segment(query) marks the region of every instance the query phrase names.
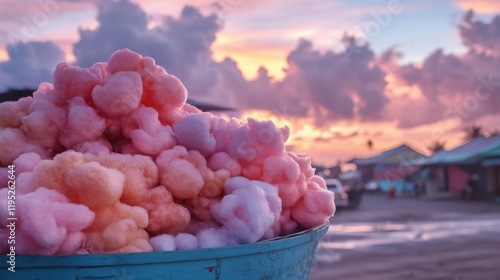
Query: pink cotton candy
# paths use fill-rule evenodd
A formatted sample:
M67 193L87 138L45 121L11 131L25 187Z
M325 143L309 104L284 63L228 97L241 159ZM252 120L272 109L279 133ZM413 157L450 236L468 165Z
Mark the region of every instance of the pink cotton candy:
M92 92L92 99L97 109L103 112L110 117L122 116L132 112L138 108L141 100L143 91L141 78L139 74L135 72L119 72L114 74L107 76L102 86L96 86Z
M178 250L190 250L198 248L199 244L198 243L198 239L193 235L185 233L181 233L175 236L175 243L177 247Z
M299 154L295 154L291 152L286 153L298 164L301 172L305 177L306 181L312 178L315 172L311 165L311 159L309 155L303 153Z
M251 181L241 177L236 177L226 181L226 194L220 202L212 205L211 210L213 215L216 220L223 225L222 227L231 233L238 243L252 243L261 239L264 235L273 225L278 223L281 210L281 201L275 187L266 183L257 181Z
M87 106L84 99L79 96L68 101L69 102L68 123L64 133L61 135L60 140L61 144L68 148L71 148L78 144L82 144L88 141L94 141L100 138L104 131L106 126L106 120L97 114L94 108Z
M175 238L171 235L167 234L163 234L152 238L150 239L150 243L154 251L173 251L177 250L177 246L175 240Z
M102 153L106 154L110 154L113 148L111 144L107 141L103 139L99 139L99 140L92 141L88 141L77 145L73 147L75 151L82 153L89 153L94 155L98 155Z
M307 228L313 227L325 223L335 212L334 193L322 187L325 184L323 179L317 176L313 176L313 182L308 183L308 188L304 195L291 209L291 216L301 225ZM321 185L315 182L316 181L322 181Z
M107 65L107 71L112 74L114 74L120 71L135 71L139 70L139 64L141 60L142 56L139 54L128 49L123 49L112 54Z
M124 121L122 127L124 136L131 138L134 147L143 154L150 155L157 155L164 150L171 149L176 143L173 136L173 132L171 127L162 125L158 118L158 112L152 108L148 107L140 107L140 108L128 116Z
M34 178L33 172L24 172L17 175L16 176L16 192L20 194L26 194L32 192L34 192L39 186L35 181L35 176Z
M241 167L238 162L231 158L227 153L223 152L213 154L208 161L208 165L211 169L215 171L224 169L225 170L229 171L232 177L239 176L241 173Z
M199 248L213 248L230 246L234 246L240 244L237 240L229 230L225 228L212 228L200 231L196 236L198 241Z
M154 64L154 59L145 56L142 60L142 65L143 67L140 72L144 87L144 93L143 104L156 109L159 113L160 121L164 124L173 124L183 113L181 109L184 106L187 99L187 90L179 79L172 75L170 75L162 68Z
M204 114L192 114L186 115L181 118L174 124L173 129L176 134L180 144L190 150L197 150L206 157L210 156L215 152L216 144L215 138L210 132L210 122L209 124L210 115L202 113Z
M57 67L54 74L54 88L64 100L79 96L83 98L87 101L89 101L93 88L101 83L101 80L99 76L97 76L86 68L81 68L77 66L72 66L66 63L60 63Z
M298 227L298 223L291 217L291 210L289 209L284 209L281 214L279 219L280 231L282 235L286 235L294 233Z
M23 255L54 254L69 254L73 253L83 245L85 241L85 236L79 233L90 225L94 219L94 213L85 206L69 203L68 199L63 195L55 191L43 188L39 188L34 192L23 195L18 195L16 200L17 204L16 213L18 217L18 221L16 229L16 253ZM7 205L7 188L0 190L0 199L3 205ZM0 209L0 215L3 220L6 220L8 216L7 208ZM6 254L8 246L5 239L2 243L1 252ZM9 229L2 226L0 232L4 232Z
M13 164L15 167L16 174L19 174L25 172L29 172L33 171L36 166L42 159L39 154L31 152L30 153L26 153L21 155L17 158L14 160Z
M305 176L301 174L301 171L296 161L291 156L273 156L265 159L263 167L263 175L262 180L264 181L278 186L280 197L282 200L283 208L289 208L293 206L304 193L306 191L307 187Z
M37 142L43 148L56 150L60 146L59 141L59 137L66 125L67 115L67 111L57 104L58 100L52 96L42 95L34 99L36 100L30 105L29 115L22 117L23 126L21 128L27 137Z

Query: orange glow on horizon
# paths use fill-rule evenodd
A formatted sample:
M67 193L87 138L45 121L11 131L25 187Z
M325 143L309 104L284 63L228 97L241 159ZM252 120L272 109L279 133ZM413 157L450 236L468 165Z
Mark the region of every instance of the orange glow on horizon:
M395 76L389 73L385 77L387 84L385 93L389 97L399 97L407 95L409 97L413 99L417 99L422 97L423 95L419 87L415 85L408 86L405 82L401 81Z
M260 120L272 120L278 127L286 125L290 128L290 136L286 144L287 146L292 147L294 152L300 153L305 152L310 154L314 163L328 165L334 165L340 160L345 161L355 157L367 157L372 156L384 149L392 148L401 144L401 131L397 130L393 123L362 123L343 121L336 122L322 128L315 128L313 118L297 118L278 116L266 111L252 110L243 112L242 119L250 117ZM372 139L375 143L375 149L371 151L367 149L367 139ZM352 133L353 137L349 137Z
M220 36L219 37L212 47L213 53L213 58L217 61L221 61L227 57L229 57L236 61L245 78L252 79L257 76L258 70L261 66L267 69L270 76L272 76L277 79L282 79L285 75L283 68L287 66L286 59L287 50L282 49L278 47L262 47L258 48L245 46L245 44L243 43L231 41L230 37Z
M496 14L500 9L500 2L495 0L455 0L454 2L455 6L456 6L461 9L466 11L471 9L475 11L474 12L478 13L487 14Z
M7 61L9 58L8 54L6 50L7 49L0 49L0 62L3 61Z

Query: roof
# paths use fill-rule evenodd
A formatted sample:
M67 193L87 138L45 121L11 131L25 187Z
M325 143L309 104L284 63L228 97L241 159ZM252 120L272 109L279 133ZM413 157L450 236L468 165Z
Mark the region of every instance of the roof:
M5 92L0 94L0 102L11 101L16 101L23 97L27 97L32 95L35 90L26 88L22 89L9 89ZM188 98L187 103L192 105L203 111L231 111L235 109L226 107L208 103L196 101Z
M500 156L500 135L496 136L488 137L478 137L471 140L460 146L448 151L441 151L434 154L428 158L418 163L421 165L446 164L473 164L492 157Z
M359 166L373 165L377 164L396 165L412 165L414 161L421 159L426 157L424 155L416 151L407 145L404 144L397 147L383 152L373 157L365 158L355 158L349 161L349 163L353 163Z
M481 165L484 167L496 166L500 166L500 157L496 158L492 158L481 162Z

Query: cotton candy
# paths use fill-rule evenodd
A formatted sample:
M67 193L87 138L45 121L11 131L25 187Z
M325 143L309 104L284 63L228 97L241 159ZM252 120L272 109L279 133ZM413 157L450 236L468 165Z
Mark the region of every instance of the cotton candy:
M131 139L134 147L136 149L142 153L148 155L156 155L165 150L170 149L177 143L174 139L174 134L170 126L161 124L158 118L158 112L152 108L143 106L125 118L122 127L123 135Z
M125 177L122 173L115 169L110 169L102 166L96 162L92 162L88 163L84 163L68 171L65 177L66 185L77 193L79 198L79 202L90 207L102 207L109 206L117 202L120 198L123 192Z
M173 251L177 250L177 244L176 246L175 238L171 235L167 234L163 234L163 235L156 236L150 239L150 243L154 251Z
M187 91L181 81L156 64L152 58L125 49L114 52L108 62L98 62L86 69L63 63L58 66L54 74L54 84L42 83L31 97L0 104L0 204L6 204L10 165L15 165L19 222L16 234L18 254L49 255L146 252L196 249L246 244L294 233L299 230L324 223L333 215L335 208L332 192L328 191L324 180L314 174L309 155L286 152L285 145L290 133L288 127L278 127L270 121L261 121L251 118L243 120L212 115L186 103ZM0 238L5 241L9 234L3 223L0 227ZM8 252L7 243L0 242L0 254ZM7 207L0 210L0 218L6 221Z
M161 173L161 184L165 185L167 189L171 192L174 197L181 199L187 199L196 197L198 193L202 190L204 183L202 175L189 160L189 155L186 149L181 146L177 146L172 149L164 151L157 157L156 161Z
M21 119L28 114L29 106L33 102L33 97L26 97L16 102L6 102L0 103L0 128L5 128L9 127L16 128L21 127L22 123ZM27 106L20 106L25 102Z
M241 177L236 177L226 181L226 194L223 198L220 203L212 204L211 211L216 220L223 225L223 228L230 232L235 240L239 243L252 243L260 240L267 231L275 224L279 222L279 218L281 211L281 200L275 187L266 183L257 181L251 181Z
M41 147L32 141L27 138L22 131L16 128L6 128L1 130L0 131L0 163L2 166L6 166L10 164L17 158L21 155L27 153L33 152L38 154L43 158L48 157L49 153Z
M24 195L18 195L16 198L16 215L18 218L16 225L16 253L21 255L56 254L70 254L76 252L85 242L85 236L80 232L93 222L94 218L94 213L87 207L83 205L77 205L69 202L65 196L55 191L44 188L40 188L35 191ZM7 205L7 188L0 190L0 199L3 205ZM0 209L0 217L5 221L9 216L7 211L7 207ZM6 251L8 246L6 237L2 243L1 251ZM0 231L4 235L9 229L4 226L3 222ZM66 215L71 212L73 215Z
M219 152L214 154L209 158L208 163L209 168L210 168L215 171L220 170L225 170L229 171L231 176L234 177L239 176L241 173L241 167L239 163L228 155L226 152Z
M180 144L188 149L199 151L203 156L207 157L211 155L215 152L216 144L215 138L210 132L209 115L203 114L190 114L184 116L177 121L173 127L173 129L176 134Z
M114 74L120 71L135 71L139 70L139 63L141 62L142 56L139 54L129 50L128 48L123 50L119 51L112 54L107 65L107 70L110 74Z
M96 214L96 218L93 224L85 230L89 240L86 244L85 251L93 253L116 252L143 252L152 251L152 247L150 246L148 233L143 229L149 224L147 211L143 208L135 206L130 206L121 202L117 202L109 207L97 208L94 210Z
M54 88L64 100L70 99L77 96L81 97L87 101L89 101L93 88L101 83L101 79L95 72L85 68L81 68L77 66L72 66L66 63L62 63L57 66L54 75Z
M60 146L59 137L66 126L67 120L67 109L60 107L61 100L55 96L49 95L40 95L35 97L34 101L30 106L28 115L21 118L23 124L21 128L23 132L28 138L37 142L42 147L51 150L57 150Z
M102 139L98 139L98 140L91 141L87 141L80 144L78 144L73 147L75 151L82 153L89 153L95 155L99 155L100 153L109 154L110 154L113 148L111 144L106 140Z
M15 170L16 174L20 174L24 172L29 172L33 171L36 166L42 159L39 154L31 152L29 152L21 155L13 161L13 165L15 166Z
M94 108L87 105L82 97L76 97L68 101L69 107L67 126L60 138L61 144L68 148L72 148L77 145L80 145L86 142L98 140L102 135L106 126L106 120L97 114Z
M150 233L154 235L167 233L168 234L177 234L183 231L188 226L191 219L191 215L188 209L181 205L174 202L173 198L169 191L163 186L158 186L147 192L147 195L137 204L148 211L149 218L149 222L146 228Z
M291 216L301 225L307 228L313 227L321 224L327 221L335 211L334 197L334 193L323 187L324 183L323 179L315 175L317 181L322 181L322 185L313 181L308 184L308 189L304 195L291 209Z
M135 72L128 71L126 72L120 72L107 76L102 86L99 85L94 87L92 93L92 99L96 107L105 114L111 117L122 116L131 113L139 107L143 92L142 87L142 81L140 75Z
M278 186L280 197L282 200L283 208L291 208L305 192L307 187L305 177L300 171L299 165L290 156L280 156L282 157L273 156L268 158L264 161L263 170L263 181L273 184Z

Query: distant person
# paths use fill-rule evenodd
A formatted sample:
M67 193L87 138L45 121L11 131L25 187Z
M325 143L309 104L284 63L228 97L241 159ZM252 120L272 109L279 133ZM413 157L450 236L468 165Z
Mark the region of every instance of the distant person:
M476 191L478 183L478 176L475 172L474 174L470 176L470 177L465 184L463 189L462 190L462 199L465 200L472 200L473 197Z

